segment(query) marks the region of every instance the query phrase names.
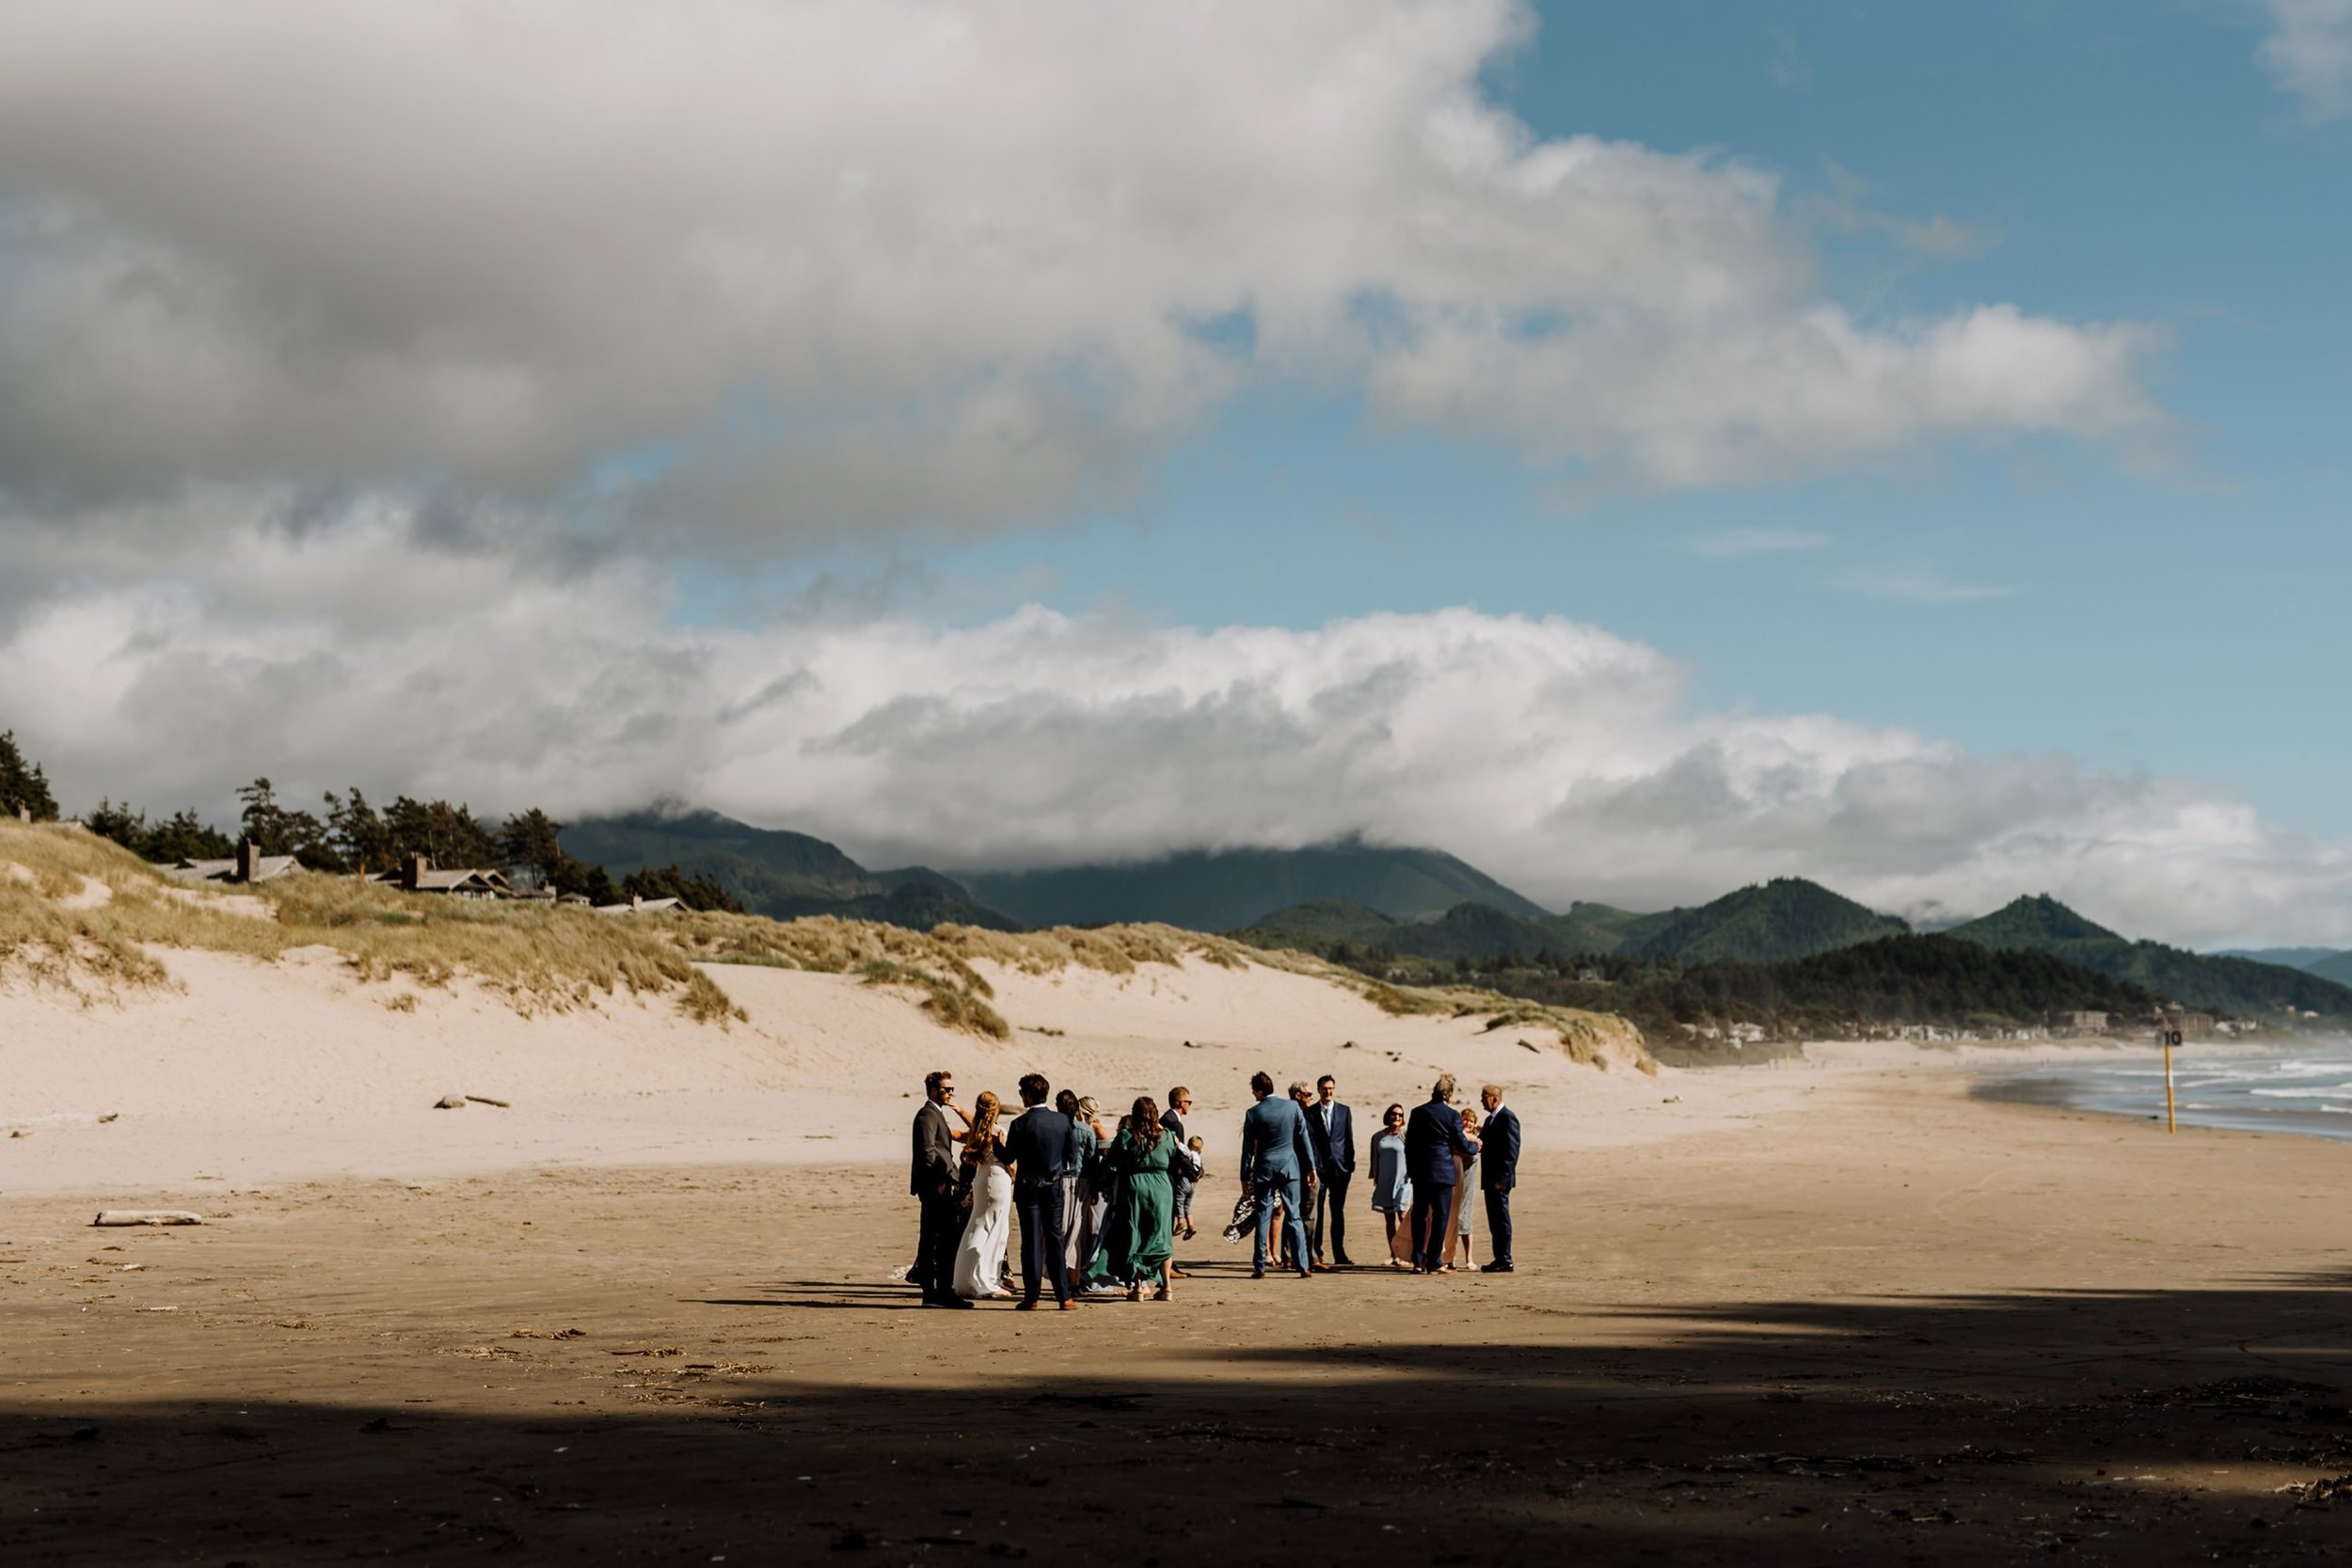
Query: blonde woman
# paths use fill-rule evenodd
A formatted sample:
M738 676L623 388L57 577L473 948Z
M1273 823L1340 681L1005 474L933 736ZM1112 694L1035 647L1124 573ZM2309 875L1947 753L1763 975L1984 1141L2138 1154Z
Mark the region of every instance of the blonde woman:
M1002 1101L994 1092L984 1092L977 1098L963 1152L964 1180L973 1195L971 1212L954 1258L953 1289L956 1295L966 1300L1001 1298L1008 1294L1001 1285L1011 1229L1012 1180L1003 1160L1004 1144L999 1127Z

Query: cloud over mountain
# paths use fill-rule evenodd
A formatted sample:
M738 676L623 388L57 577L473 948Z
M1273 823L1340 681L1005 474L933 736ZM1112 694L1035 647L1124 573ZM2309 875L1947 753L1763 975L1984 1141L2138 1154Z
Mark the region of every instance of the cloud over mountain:
M1030 610L956 630L893 620L729 630L675 625L661 582L642 566L613 565L558 580L487 562L421 568L393 522L371 518L313 536L249 532L219 569L162 585L63 592L25 610L0 646L0 710L49 766L71 807L106 789L151 806L223 802L235 783L264 769L293 795L350 784L465 796L484 811L541 803L563 814L625 808L665 794L837 839L870 862L1026 866L1232 845L1297 846L1360 830L1380 840L1441 845L1537 897L1667 904L1780 873L1812 876L1884 910L1982 911L2023 891L2049 891L2115 927L2192 942L2278 932L2352 942L2352 849L2283 834L2237 800L2179 782L2100 773L2058 756L1977 757L1915 734L1813 716L1693 709L1677 668L1653 650L1575 622L1453 611L1360 616L1312 629L1167 626Z

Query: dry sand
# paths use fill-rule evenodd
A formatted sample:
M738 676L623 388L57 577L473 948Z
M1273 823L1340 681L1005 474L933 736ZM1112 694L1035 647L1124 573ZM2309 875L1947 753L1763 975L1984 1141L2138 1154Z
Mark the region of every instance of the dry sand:
M745 968L716 972L752 1019L723 1032L634 1006L531 1022L460 986L397 1012L327 959L260 962L169 952L183 991L113 1009L0 993L0 1121L28 1134L0 1141L0 1561L107 1563L537 1560L1295 1562L1811 1561L2243 1561L2352 1552L2352 1508L2279 1491L2352 1470L2344 1145L2150 1126L1969 1101L1966 1058L1844 1051L1825 1062L1704 1073L1597 1070L1467 1022L1395 1019L1311 978L1206 966L992 977L1015 1037L1002 1045L940 1030L900 996L843 978ZM1529 1127L1518 1275L1417 1279L1374 1270L1252 1283L1243 1250L1207 1240L1179 1249L1193 1276L1170 1304L1092 1304L1072 1315L926 1311L887 1276L913 1247L901 1149L921 1071L952 1067L968 1098L1033 1066L1108 1101L1187 1082L1214 1144L1203 1213L1231 1204L1232 1139L1248 1072L1337 1073L1365 1119L1443 1069L1505 1081ZM89 1229L100 1204L199 1208L205 1227L155 1232ZM513 1109L429 1110L447 1092L512 1100ZM1377 1251L1359 1191L1353 1249Z

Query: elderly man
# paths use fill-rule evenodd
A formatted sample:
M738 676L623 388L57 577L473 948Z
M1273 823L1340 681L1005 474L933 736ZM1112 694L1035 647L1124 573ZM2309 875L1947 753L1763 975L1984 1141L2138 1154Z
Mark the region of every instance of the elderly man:
M1481 1086L1481 1100L1485 1117L1480 1143L1482 1148L1481 1184L1489 1233L1490 1260L1481 1267L1486 1274L1514 1273L1510 1198L1516 1183L1516 1166L1521 1148L1520 1124L1515 1113L1504 1104L1501 1086L1490 1084Z
M1445 1269L1446 1232L1458 1180L1456 1156L1466 1159L1477 1153L1480 1144L1465 1135L1459 1114L1451 1105L1457 1085L1452 1073L1444 1073L1434 1083L1430 1100L1411 1112L1406 1133L1406 1160L1413 1191L1413 1273L1431 1274Z
M1314 1161L1307 1120L1295 1100L1274 1098L1274 1084L1269 1074L1259 1070L1249 1082L1255 1103L1245 1116L1241 1143L1240 1181L1257 1198L1252 1278L1264 1277L1273 1209L1279 1202L1285 1212L1285 1235L1298 1276L1311 1279L1301 1185L1314 1182Z

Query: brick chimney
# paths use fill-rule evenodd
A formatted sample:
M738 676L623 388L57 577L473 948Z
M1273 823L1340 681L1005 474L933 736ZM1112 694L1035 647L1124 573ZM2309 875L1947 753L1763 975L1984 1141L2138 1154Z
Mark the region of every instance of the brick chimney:
M413 892L421 886L423 874L432 868L432 862L428 856L421 854L413 854L408 857L403 879L403 886Z
M238 881L250 884L256 880L259 868L260 854L256 843L248 837L241 840L237 845L235 858L235 877Z

